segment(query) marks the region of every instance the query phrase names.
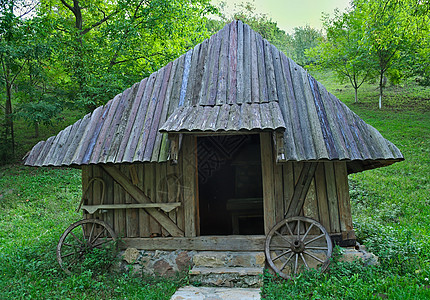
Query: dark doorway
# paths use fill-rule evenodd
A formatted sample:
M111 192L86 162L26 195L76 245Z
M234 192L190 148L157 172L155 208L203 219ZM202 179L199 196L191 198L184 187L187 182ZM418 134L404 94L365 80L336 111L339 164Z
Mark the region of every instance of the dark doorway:
M264 234L263 201L261 166L260 143L259 134L252 135L230 135L203 137L198 137L198 163L199 185L200 235L222 235L241 234L245 235L258 234Z

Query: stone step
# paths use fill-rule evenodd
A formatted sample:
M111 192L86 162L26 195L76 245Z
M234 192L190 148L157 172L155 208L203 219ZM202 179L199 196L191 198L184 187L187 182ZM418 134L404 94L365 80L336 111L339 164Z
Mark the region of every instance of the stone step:
M201 287L187 286L181 288L177 290L170 300L206 300L210 299L217 300L260 300L260 289L254 288L227 288Z
M226 252L206 251L202 251L193 256L193 262L194 266L201 267L207 267L211 268L218 267L232 267L255 268L263 268L265 264L265 257L264 252Z
M189 271L190 281L205 286L230 287L257 288L262 286L263 280L262 281L263 267L201 267L195 266Z

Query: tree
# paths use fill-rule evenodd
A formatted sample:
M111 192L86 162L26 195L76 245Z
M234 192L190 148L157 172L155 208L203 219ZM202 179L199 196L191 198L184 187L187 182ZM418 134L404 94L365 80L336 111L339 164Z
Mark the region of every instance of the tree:
M208 0L179 0L175 1L153 0L122 0L111 2L96 0L59 0L44 2L41 11L49 17L55 25L54 33L58 42L56 54L58 61L68 77L63 83L66 89L70 90L76 105L84 108L88 111L112 98L115 94L119 93L126 87L155 71L181 54L186 50L207 37L203 21L205 15L213 10Z
M378 0L372 1L360 0L356 0L352 2L354 10L359 11L362 17L360 20L362 25L363 35L363 43L369 50L369 54L374 60L379 79L379 108L382 108L382 103L383 91L385 83L385 74L391 68L395 68L396 64L400 64L404 58L406 53L413 50L416 44L414 40L418 28L417 19L411 14L415 1L387 0Z
M313 62L310 58L305 55L306 50L313 48L319 45L322 40L322 33L319 31L313 28L308 25L302 27L295 27L291 45L293 50L292 57L298 65L304 66L308 65Z
M4 161L15 154L15 137L13 115L14 114L13 105L14 84L30 61L38 53L38 46L31 42L33 39L31 25L24 17L34 9L33 2L7 1L0 1L0 59L1 69L0 77L5 93L4 118L3 131L1 136L3 149L0 149L1 155L1 160Z
M342 13L335 11L334 17L330 18L327 14L324 18L324 29L326 33L326 40L317 46L306 51L306 55L316 61L316 66L330 69L335 71L338 77L342 81L347 79L355 90L355 103L358 103L358 90L365 81L369 79L372 73L373 64L368 54L368 50L362 42L363 36L362 36L360 11L352 10L353 11Z

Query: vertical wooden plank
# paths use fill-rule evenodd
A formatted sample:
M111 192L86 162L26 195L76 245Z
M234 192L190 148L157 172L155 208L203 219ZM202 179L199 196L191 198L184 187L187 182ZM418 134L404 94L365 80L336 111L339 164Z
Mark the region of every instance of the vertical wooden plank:
M149 220L149 216L145 209L140 209L139 212L139 231L140 237L149 237L150 235ZM149 175L146 173L147 169L148 163L144 163L146 164L139 164L138 167L138 173L140 177L139 188L141 188L144 193L148 195L146 189L146 182Z
M168 164L171 170L172 170L172 174L176 175L178 179L179 189L179 197L177 201L182 203L182 205L177 209L176 213L177 225L181 230L185 232L185 220L184 213L185 215L184 200L184 193L183 172L183 155L181 155L179 161L178 159L178 164L174 165Z
M284 208L283 187L283 174L282 165L274 163L273 172L274 170L274 190L275 212L275 219L276 223L280 221L284 218Z
M244 101L244 37L243 39L244 33L244 25L239 19L238 23L237 32L237 49L238 47L237 54L237 86L236 103L243 103Z
M178 202L180 201L179 196L180 191L180 187L178 175L177 175L175 169L174 171L175 166L171 165L170 163L166 163L166 174L167 202L170 203ZM168 213L169 217L174 223L178 224L177 219L177 209L174 210Z
M244 86L243 84L244 91L243 98L243 102L247 103L251 103L252 99L251 98L251 88L252 84L251 65L251 28L246 24L244 24L243 31L243 67L244 67L243 72L243 80Z
M99 180L95 180L92 185L93 185L93 190L92 205L102 204L102 195L103 187ZM102 177L102 171L100 167L96 165L94 165L93 167L92 165L93 173L93 177L100 178ZM102 214L98 211L93 214L93 218L103 220Z
M120 237L124 237L126 236L126 232L125 209L115 209L114 212L114 230ZM115 181L114 182L113 186L114 192L114 204L125 204L125 192L121 186Z
M105 183L105 189L104 204L113 204L114 202L114 181L112 177L104 171L102 169L102 177ZM107 210L105 213L105 222L108 224L112 227L114 226L114 211L112 210Z
M319 221L318 212L318 206L316 197L315 180L314 178L313 178L308 190L304 204L303 209L304 216L307 217L311 218L317 221Z
M300 176L301 172L303 168L303 163L299 162L294 162L293 165L294 180L294 184L293 195L294 193L294 189L295 189ZM300 215L303 215L303 211L301 211ZM288 210L287 211L288 213Z
M258 66L256 37L257 33L253 31L252 30L250 34L251 38L250 44L251 50L250 64L251 66L251 101L252 103L256 103L263 102L264 99L260 99L260 91L258 75Z
M265 231L266 235L270 230L276 223L275 210L275 201L273 185L274 179L273 171L273 167L274 161L272 148L271 137L269 133L261 133L260 136L261 160L262 166L263 192L264 221Z
M139 236L138 231L138 221L136 217L136 215L133 209L126 209L126 236L129 237L137 237ZM121 166L121 173L126 174L129 179L130 177L129 166L125 165ZM127 193L125 193L125 202L126 204L130 204L135 203L134 199Z
M327 163L324 163L325 175L327 191L328 206L329 210L330 222L330 227L331 233L339 233L340 231L339 213L336 186L335 174L334 169L334 165L331 161Z
M185 237L192 237L196 236L197 232L196 228L199 227L199 221L197 218L197 204L198 196L196 188L197 188L197 152L196 137L192 136L184 136L182 148L183 162L182 168L183 166L184 194L184 208L185 230Z
M318 206L319 222L331 233L329 210L328 206L327 195L327 191L325 178L324 163L320 163L317 168L315 175L316 194L317 198Z
M283 194L284 200L284 208L283 215L285 216L289 207L291 203L294 191L294 177L293 162L288 162L283 164L282 163L283 169L283 183L284 187L283 190L284 196Z
M352 221L350 204L349 191L348 180L347 175L346 162L334 162L334 166L336 182L337 198L338 198L339 210L340 226L341 232L348 231L352 230Z
M86 193L85 192L88 188L87 193L82 195L84 198L84 205L91 205L92 203L92 186L88 187L88 184L92 177L92 167L88 165L84 165L83 167L82 165L82 193ZM91 219L92 215L88 214L85 210L82 211L83 215L83 219ZM89 230L89 228L85 228L85 231Z
M229 70L228 74L227 99L227 103L231 104L236 102L236 95L237 73L237 50L238 52L237 45L237 21L235 21L231 24L230 31L229 52L229 66L228 64Z
M146 195L154 202L156 202L156 180L157 182L156 173L156 168L157 164L155 163L150 163L148 166L149 170L149 174L148 181L144 180L147 185L148 191ZM150 235L155 237L156 236L161 236L161 227L157 221L151 216L150 215L149 220Z
M156 164L156 197L155 202L160 203L167 203L168 201L168 183L166 171L166 163L160 163ZM162 237L163 236L169 236L170 234L163 228L161 228Z

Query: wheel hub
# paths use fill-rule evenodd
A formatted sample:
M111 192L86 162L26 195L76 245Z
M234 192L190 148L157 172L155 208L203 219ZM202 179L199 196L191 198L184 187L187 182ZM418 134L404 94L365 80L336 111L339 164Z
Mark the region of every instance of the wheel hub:
M300 240L297 239L292 243L291 250L296 253L300 253L304 251L305 247L304 243Z

